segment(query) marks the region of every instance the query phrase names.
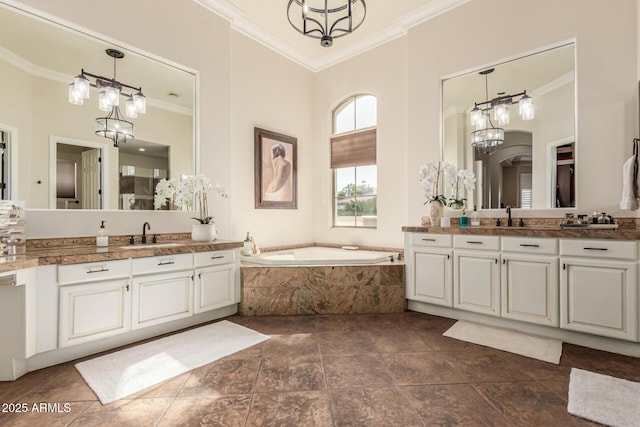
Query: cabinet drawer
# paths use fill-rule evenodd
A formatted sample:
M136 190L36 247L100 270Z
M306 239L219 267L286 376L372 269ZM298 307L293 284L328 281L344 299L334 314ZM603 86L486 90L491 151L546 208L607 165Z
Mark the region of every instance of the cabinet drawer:
M233 263L235 259L233 250L225 250L223 251L215 251L201 252L195 253L195 261L194 263L196 267L226 264Z
M500 249L500 240L499 236L470 235L455 235L453 240L454 244L454 248L461 249L472 249L489 250L496 251Z
M517 237L502 237L502 250L505 252L530 253L538 254L555 255L558 253L558 243L557 239L539 238Z
M420 233L411 233L411 245L417 246L440 247L452 247L452 235L448 234L442 234Z
M131 275L131 268L130 259L124 260L115 260L99 262L85 263L58 266L58 284L63 285L73 283L85 282L109 279L127 277Z
M165 271L172 271L193 268L193 254L172 254L172 255L138 258L132 260L132 265L133 275L164 272Z
M579 239L562 239L560 242L560 255L569 256L575 256L614 259L620 259L637 260L637 243L634 241L595 240Z

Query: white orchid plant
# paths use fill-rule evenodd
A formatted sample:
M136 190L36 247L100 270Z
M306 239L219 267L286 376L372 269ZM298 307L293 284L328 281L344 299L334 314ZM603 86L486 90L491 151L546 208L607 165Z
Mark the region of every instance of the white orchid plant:
M419 179L421 183L421 189L426 199L425 204L437 201L444 205L453 206L464 205L466 193L474 189L475 177L473 172L463 169L459 169L454 165L445 161L431 161L425 165L422 165L419 170Z
M217 181L214 186L208 178L204 174L186 176L180 182L173 178L160 180L156 186L154 201L154 209L160 209L172 201L174 205L177 209L188 210L193 210L197 207L200 216L192 218L203 224L214 224L213 217L209 215L208 206L208 194L213 191L218 196L222 198L228 198L228 193Z

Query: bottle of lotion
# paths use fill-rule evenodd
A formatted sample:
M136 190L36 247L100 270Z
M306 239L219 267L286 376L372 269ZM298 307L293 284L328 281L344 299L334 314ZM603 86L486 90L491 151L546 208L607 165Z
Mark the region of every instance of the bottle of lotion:
M100 247L104 247L108 246L108 235L105 226L105 222L107 221L101 221L101 224L98 230L98 233L96 239L96 245Z

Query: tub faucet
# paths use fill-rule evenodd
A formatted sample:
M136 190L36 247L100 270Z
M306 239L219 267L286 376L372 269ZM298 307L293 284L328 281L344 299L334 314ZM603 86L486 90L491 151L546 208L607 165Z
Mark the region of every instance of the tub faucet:
M512 222L511 210L511 206L509 205L507 205L506 210L507 215L508 213L508 217L507 226L510 227L513 225Z
M146 230L150 230L150 224L147 222L146 221L143 225L142 235L141 242L142 244L146 244L147 242Z

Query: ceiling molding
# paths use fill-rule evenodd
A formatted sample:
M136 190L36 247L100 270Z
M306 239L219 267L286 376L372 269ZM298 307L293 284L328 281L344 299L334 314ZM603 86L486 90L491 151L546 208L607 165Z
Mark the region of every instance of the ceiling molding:
M293 47L285 41L275 36L249 19L243 11L224 0L192 0L196 3L218 15L229 22L232 29L246 36L271 49L298 64L312 71L317 72L351 58L393 40L406 35L408 29L457 7L472 0L432 0L427 4L403 16L392 24L361 41L341 48L333 46L331 53L321 58L312 58L308 54Z

